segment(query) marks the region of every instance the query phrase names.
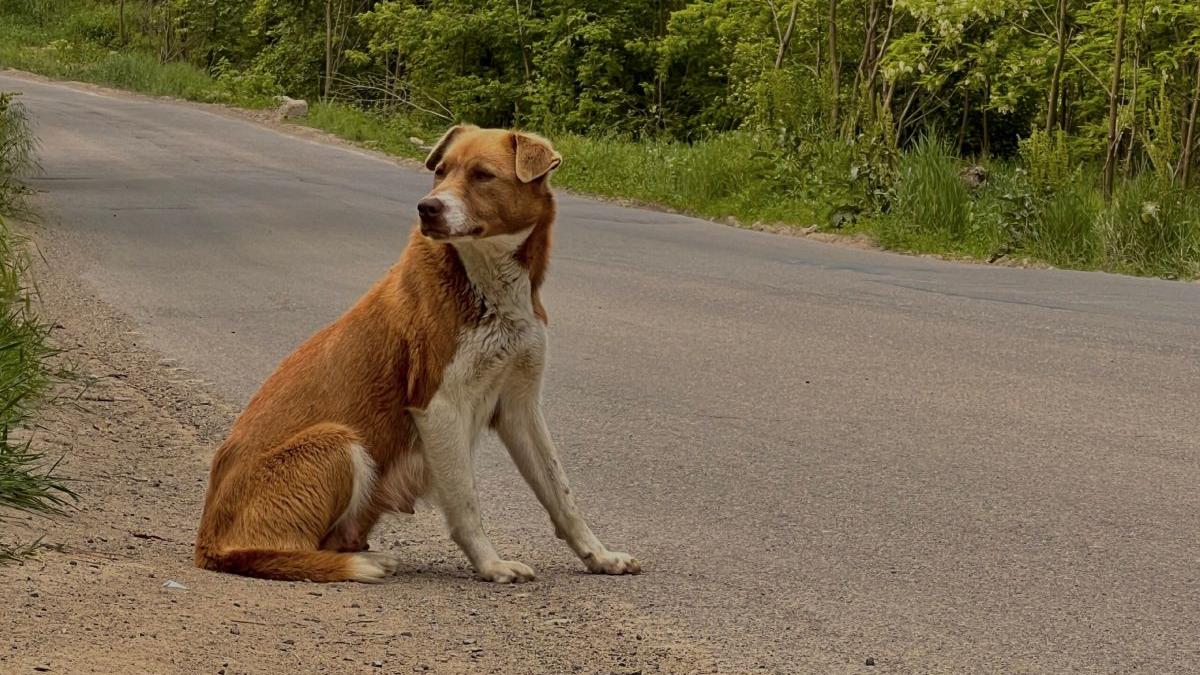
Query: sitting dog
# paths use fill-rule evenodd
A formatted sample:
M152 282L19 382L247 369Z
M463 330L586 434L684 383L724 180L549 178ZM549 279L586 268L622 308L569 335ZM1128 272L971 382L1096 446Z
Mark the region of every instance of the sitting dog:
M446 132L424 163L435 174L433 190L418 203L419 221L399 262L336 322L319 331L283 361L254 396L215 455L194 557L201 568L270 579L378 582L397 569L397 559L390 554L367 551L367 536L382 513L391 510L412 513L414 502L429 490L443 511L451 535L483 579L500 583L530 581L535 573L523 563L501 559L483 531L472 467L473 448L486 427L494 429L552 520L556 532L594 573L637 574L641 564L627 554L608 550L593 533L576 506L557 451L549 435L540 400L547 345L546 314L538 295L546 273L556 203L547 181L562 159L548 141L533 134L460 125Z

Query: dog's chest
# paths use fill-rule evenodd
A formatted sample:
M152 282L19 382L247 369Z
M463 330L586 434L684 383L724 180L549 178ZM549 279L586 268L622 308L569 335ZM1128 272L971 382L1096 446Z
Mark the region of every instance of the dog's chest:
M540 373L546 346L545 328L533 311L530 284L527 272L514 264L473 270L471 293L480 310L480 317L459 332L454 358L445 370L436 396L461 414L476 420L479 426L487 422L500 394L513 378L530 379Z

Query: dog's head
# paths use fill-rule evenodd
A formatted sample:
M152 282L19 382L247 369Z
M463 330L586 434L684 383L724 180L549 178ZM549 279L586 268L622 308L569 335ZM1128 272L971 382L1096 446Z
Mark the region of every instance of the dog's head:
M428 238L440 240L459 240L517 233L529 229L553 216L554 203L548 184L548 175L560 165L561 157L546 139L529 133L496 129L484 129L471 125L458 125L447 131L427 157L424 165L435 173L434 187L418 204L421 231Z

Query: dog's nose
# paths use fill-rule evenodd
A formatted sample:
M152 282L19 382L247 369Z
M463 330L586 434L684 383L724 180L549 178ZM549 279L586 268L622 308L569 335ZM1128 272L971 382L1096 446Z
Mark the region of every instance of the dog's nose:
M432 219L441 215L444 209L444 205L443 201L435 197L428 197L419 201L417 208L419 214L422 219Z

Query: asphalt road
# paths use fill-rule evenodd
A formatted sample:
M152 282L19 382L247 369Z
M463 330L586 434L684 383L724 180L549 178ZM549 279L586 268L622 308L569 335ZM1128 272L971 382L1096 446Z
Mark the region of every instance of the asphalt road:
M863 667L866 657L893 671L1184 672L1200 668L1200 285L1090 273L995 268L874 252L743 230L561 194L555 254L546 292L552 347L547 409L583 506L601 537L645 560L649 571L632 586L617 580L605 589L724 652L732 670L761 666L781 673ZM398 255L430 176L353 149L307 140L184 104L105 95L0 75L0 88L21 90L38 124L44 173L36 182L54 222L83 241L88 264L76 272L141 325L150 346L193 370L232 400L244 402L281 356L349 305ZM490 445L479 460L484 505L490 531L540 538L556 556L545 519L500 450Z

